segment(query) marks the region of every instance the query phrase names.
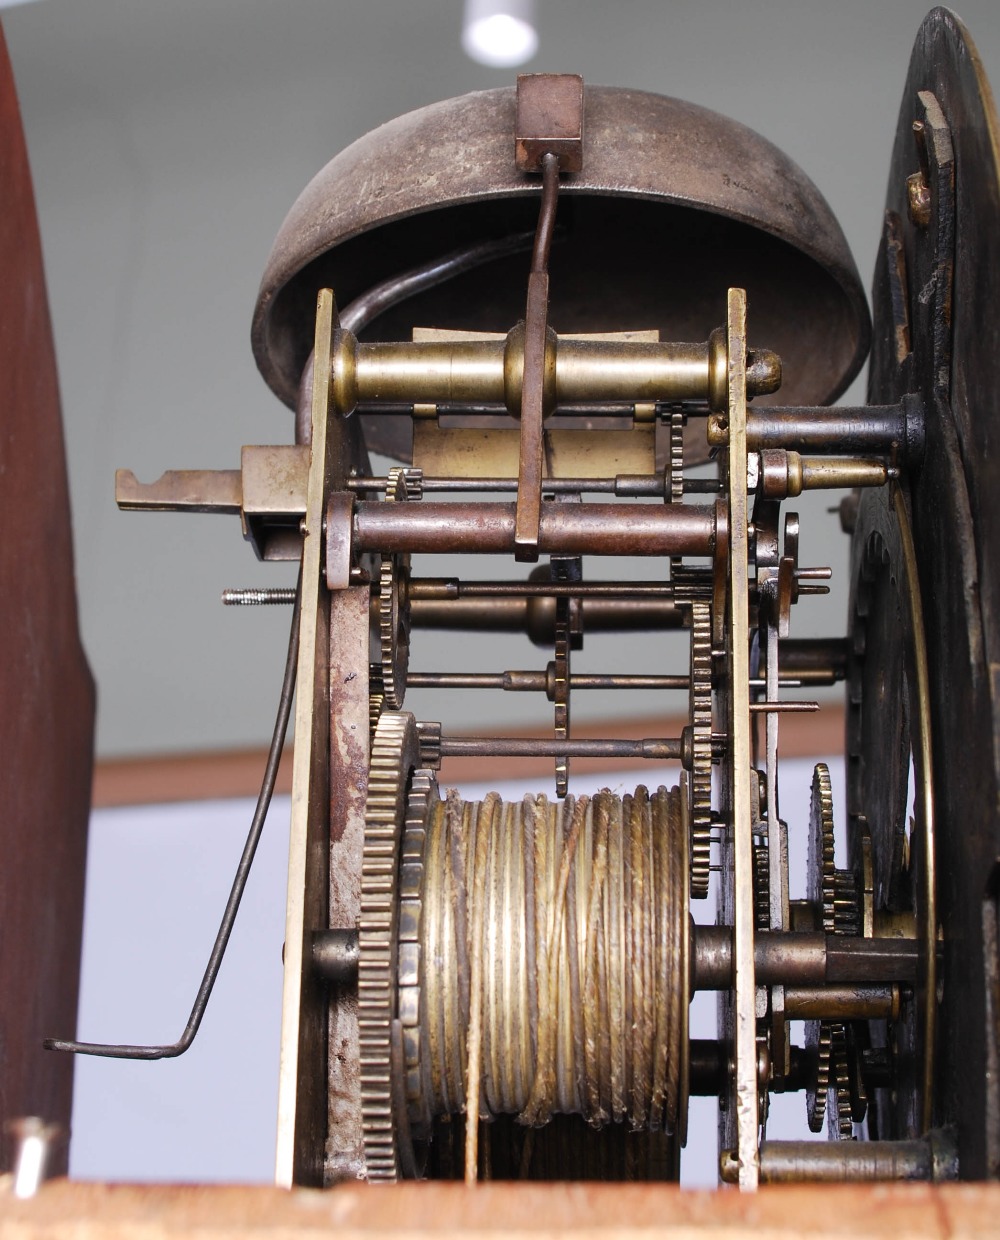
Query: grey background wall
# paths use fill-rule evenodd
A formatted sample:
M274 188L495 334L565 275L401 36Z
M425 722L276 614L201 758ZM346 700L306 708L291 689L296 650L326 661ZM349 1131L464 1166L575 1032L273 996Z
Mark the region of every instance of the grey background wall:
M269 733L288 613L223 611L217 595L225 584L287 584L289 572L255 564L232 518L119 515L112 498L114 467L127 464L147 481L168 467L234 467L242 443L281 442L291 437L290 418L257 377L248 346L249 315L270 243L288 207L311 176L344 145L392 116L442 97L512 81L513 73L474 67L459 48L461 0L169 0L39 0L4 13L33 166L62 381L84 639L99 685L99 752L104 755L260 744ZM816 180L842 222L866 283L874 262L892 136L909 54L927 0L761 0L757 2L630 0L540 0L540 52L529 69L579 71L590 81L629 85L681 96L739 118L784 148ZM995 0L962 0L962 12L995 81L1000 80L1000 7ZM804 529L805 558L831 564L842 585L845 545L828 521ZM842 625L843 596L826 612L812 604L800 632ZM421 667L444 665L450 645L429 639L417 649ZM528 648L498 643L491 647L498 666L524 666ZM457 698L448 720L472 724L476 708ZM597 658L639 659L620 644L597 648ZM508 718L525 718L523 698L502 706Z

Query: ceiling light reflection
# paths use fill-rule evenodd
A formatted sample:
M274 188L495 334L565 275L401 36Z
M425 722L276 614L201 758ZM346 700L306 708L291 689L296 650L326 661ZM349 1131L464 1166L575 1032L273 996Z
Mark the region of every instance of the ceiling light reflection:
M533 0L466 0L462 37L463 48L469 57L478 63L497 68L509 68L522 65L533 57L538 47Z

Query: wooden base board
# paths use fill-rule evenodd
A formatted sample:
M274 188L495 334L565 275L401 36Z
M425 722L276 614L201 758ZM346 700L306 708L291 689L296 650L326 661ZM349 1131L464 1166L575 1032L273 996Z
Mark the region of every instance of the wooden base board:
M34 1199L19 1201L0 1189L0 1234L7 1240L165 1240L175 1237L223 1240L249 1236L285 1240L300 1236L336 1235L339 1240L363 1240L474 1236L478 1240L524 1237L573 1236L620 1240L661 1235L672 1239L735 1240L739 1237L769 1237L802 1240L858 1240L862 1236L899 1240L952 1240L995 1237L1000 1216L1000 1185L926 1185L804 1186L764 1188L757 1193L684 1191L669 1185L482 1185L470 1190L461 1185L431 1183L378 1187L354 1186L324 1191L235 1186L112 1185L55 1181L45 1185Z

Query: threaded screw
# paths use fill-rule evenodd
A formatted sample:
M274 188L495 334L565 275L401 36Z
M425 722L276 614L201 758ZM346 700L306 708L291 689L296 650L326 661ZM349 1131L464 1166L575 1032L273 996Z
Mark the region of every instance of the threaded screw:
M268 588L250 587L223 590L221 597L223 605L228 606L293 605L295 601L296 592L295 588Z

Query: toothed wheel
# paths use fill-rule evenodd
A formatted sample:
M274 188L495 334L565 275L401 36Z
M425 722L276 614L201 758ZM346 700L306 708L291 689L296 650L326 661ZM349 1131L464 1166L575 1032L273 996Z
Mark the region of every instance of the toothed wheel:
M380 664L372 663L369 667L369 739L373 740L378 722L385 704L385 697L382 682L382 670Z
M691 690L692 763L687 775L690 809L690 892L692 898L706 898L709 890L710 868L712 770L712 682L711 609L707 603L695 602L691 607Z
M393 1048L395 1009L399 909L396 894L400 847L409 777L420 757L415 719L410 713L384 712L378 722L372 744L365 818L359 933L358 1006L363 1143L368 1180L394 1181L401 1171L393 1089Z
M679 503L683 501L684 465L684 428L686 419L684 413L676 409L671 415L669 441L669 499L671 503Z
M770 897L769 852L767 845L755 845L753 851L754 875L754 910L755 930L766 931L770 928Z
M831 1038L829 1068L829 1086L827 1103L827 1131L830 1140L850 1140L853 1136L853 1126L847 1033L844 1023L833 1023L831 1027Z
M570 723L571 651L574 645L572 600L566 596L555 599L554 658L548 668L549 696L554 705L554 722L553 735L556 740L568 740L570 736ZM579 581L582 576L582 562L578 559L553 557L550 570L552 580L564 582ZM570 762L568 755L562 754L555 757L555 790L558 798L566 797L568 790Z
M835 931L836 904L836 882L832 788L828 766L820 762L814 769L810 806L810 827L808 861L808 897L819 909L822 927L827 934Z
M559 623L559 609L557 605L557 627L553 667L554 679L554 736L556 740L568 740L570 728L570 644L568 625ZM565 797L568 791L569 759L566 755L558 755L555 762L556 797ZM557 600L561 604L567 600Z
M423 915L420 892L424 891L425 849L429 814L440 799L437 782L431 770L420 769L413 772L409 787L401 846L401 861L406 870L405 890L399 890L399 957L397 965L397 1010L402 1036L402 1066L405 1077L406 1102L411 1140L426 1153L426 1142L430 1139L433 1121L429 1108L425 1075L428 1069L422 1061L420 1024L422 1003L423 965L420 954L420 929Z
M855 874L849 870L837 870L835 874L834 893L834 931L838 934L861 936L863 932L861 906L858 895L858 886Z
M828 934L857 932L858 904L854 876L851 871L836 870L832 786L828 766L820 762L814 769L810 805L810 825L807 882L807 894L818 910L822 929ZM830 1139L850 1139L853 1135L846 1027L841 1021L806 1021L805 1045L816 1055L816 1086L806 1091L807 1120L812 1131L821 1132L825 1118Z
M816 1020L806 1021L805 1030L806 1047L816 1055L816 1076L815 1083L806 1088L806 1106L807 1120L810 1130L817 1133L822 1131L825 1122L830 1076L831 1046L831 1028L828 1022Z
M384 554L381 561L379 603L380 658L385 706L393 710L400 709L404 701L409 655L410 622L408 593L410 566L409 554ZM410 498L412 486L405 469L397 467L389 471L385 497L386 502L401 502Z

